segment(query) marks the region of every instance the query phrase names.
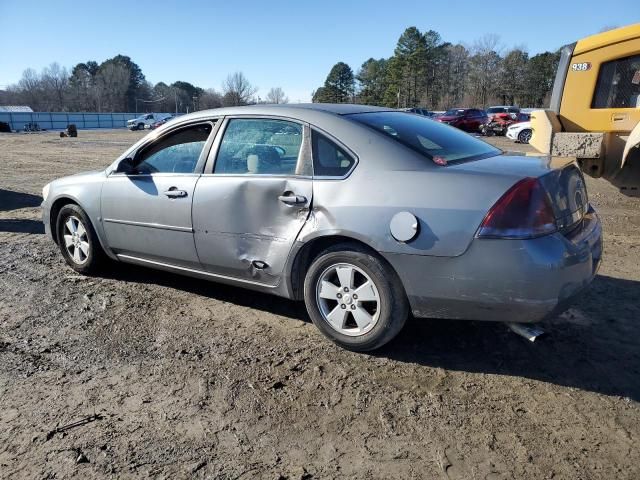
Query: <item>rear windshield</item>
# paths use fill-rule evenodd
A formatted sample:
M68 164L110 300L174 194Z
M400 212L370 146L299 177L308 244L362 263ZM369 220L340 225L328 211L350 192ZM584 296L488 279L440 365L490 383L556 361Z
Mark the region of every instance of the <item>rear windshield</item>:
M488 115L489 114L500 113L505 113L507 112L507 108L501 107L492 107L487 110Z
M500 150L459 130L421 116L407 115L401 112L373 112L347 115L351 119L386 135L433 160L434 157L439 157L449 162L479 159L501 154Z

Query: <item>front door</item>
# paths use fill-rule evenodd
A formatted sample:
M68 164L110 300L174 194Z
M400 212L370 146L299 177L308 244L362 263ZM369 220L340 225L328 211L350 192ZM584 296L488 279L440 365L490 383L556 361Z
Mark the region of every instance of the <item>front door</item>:
M204 162L205 146L213 128L212 124L207 122L175 129L141 148L133 158L134 169L127 173L111 173L103 187L101 199L102 220L108 244L116 254L189 267L200 267L194 243L191 210L194 191Z
M308 141L308 129L299 123L279 119L261 118L231 118L226 121L212 171L204 175L197 184L194 196L193 217L196 245L200 261L206 270L222 276L271 285L278 284L291 248L308 216L312 199L312 184L309 148L302 148Z

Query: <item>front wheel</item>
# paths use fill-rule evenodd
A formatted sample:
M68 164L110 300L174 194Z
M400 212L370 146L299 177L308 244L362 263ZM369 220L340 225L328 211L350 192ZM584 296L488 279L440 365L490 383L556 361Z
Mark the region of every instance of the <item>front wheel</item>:
M68 265L78 272L88 274L97 271L103 261L105 256L95 232L87 215L78 205L70 204L61 208L57 218L56 229L59 247L64 258Z
M394 338L405 324L409 312L408 302L402 286L396 274L384 260L356 245L344 244L328 249L317 257L310 266L305 278L304 297L307 310L313 322L325 336L344 348L355 351L364 351L373 350L382 346Z
M138 130L144 130L145 126L143 123L139 123L138 126Z
M532 130L528 129L525 129L520 132L518 136L518 140L519 142L524 144L528 144L532 136Z

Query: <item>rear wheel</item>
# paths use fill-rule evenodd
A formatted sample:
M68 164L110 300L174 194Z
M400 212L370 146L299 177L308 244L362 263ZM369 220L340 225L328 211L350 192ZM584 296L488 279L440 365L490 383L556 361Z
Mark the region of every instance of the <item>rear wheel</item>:
M519 142L524 144L528 144L532 136L532 130L528 129L525 129L520 132L518 136L518 140Z
M305 277L304 297L307 310L313 322L325 336L346 349L357 351L364 351L376 349L387 343L397 335L403 327L408 315L408 302L401 284L395 273L384 260L356 245L342 244L327 250L318 256L311 265Z
M62 207L58 215L56 229L59 247L64 258L68 265L78 272L87 274L97 271L104 259L105 255L101 247L94 230L85 212L78 206L74 204L70 204Z

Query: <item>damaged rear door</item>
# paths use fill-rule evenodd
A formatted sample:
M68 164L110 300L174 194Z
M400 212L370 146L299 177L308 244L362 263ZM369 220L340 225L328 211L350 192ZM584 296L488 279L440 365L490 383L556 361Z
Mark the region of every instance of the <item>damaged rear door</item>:
M192 212L196 249L203 268L214 274L276 286L281 277L289 252L309 214L313 190L308 126L289 119L258 117L228 117L224 122L212 149L205 173L197 183Z

